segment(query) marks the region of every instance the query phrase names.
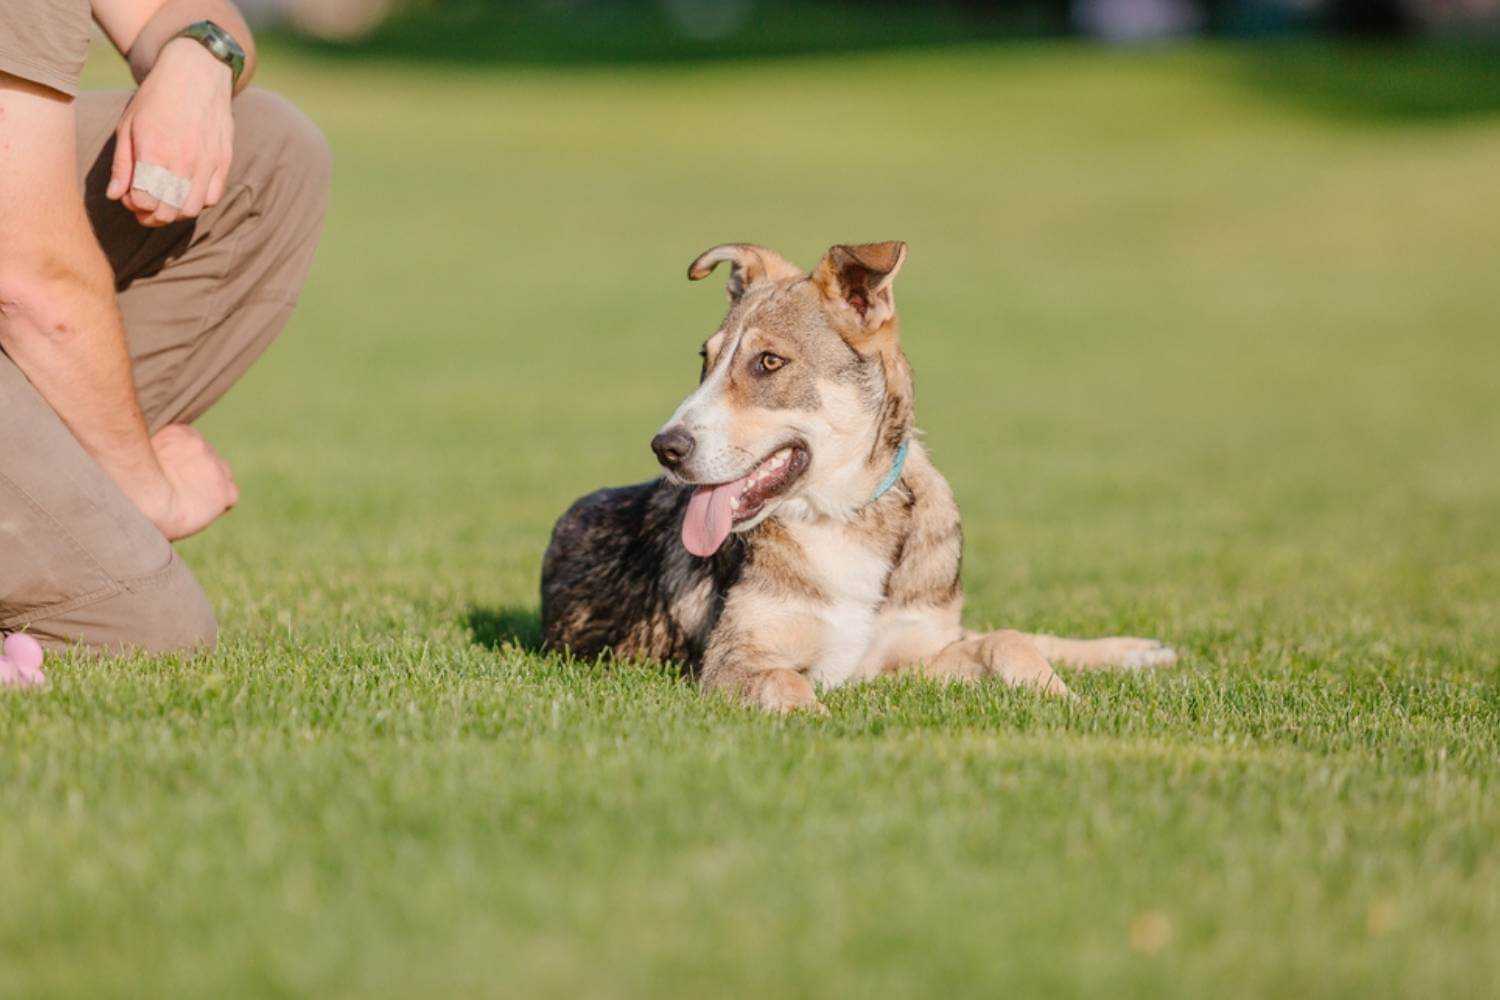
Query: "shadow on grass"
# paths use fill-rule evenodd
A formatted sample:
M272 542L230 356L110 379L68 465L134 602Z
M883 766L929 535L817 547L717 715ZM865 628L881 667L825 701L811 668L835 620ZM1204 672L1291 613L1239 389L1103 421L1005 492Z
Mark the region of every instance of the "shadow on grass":
M541 622L538 611L518 606L494 608L471 605L464 614L463 621L476 644L494 651L517 649L529 654L548 655L549 651L543 647ZM570 654L552 651L553 669L577 672L578 676L596 678L612 674L668 679L678 682L692 682L694 675L690 666L676 662L645 659L619 659L607 651L591 659L579 659Z
M511 645L529 653L543 653L540 615L536 610L514 606L495 608L470 606L465 613L464 621L475 643L496 651Z

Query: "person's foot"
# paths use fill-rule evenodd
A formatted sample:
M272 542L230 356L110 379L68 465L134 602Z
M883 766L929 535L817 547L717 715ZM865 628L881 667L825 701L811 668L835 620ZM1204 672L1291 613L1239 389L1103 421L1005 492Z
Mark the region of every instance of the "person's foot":
M14 686L19 687L39 686L45 683L45 676L42 671L43 652L39 643L29 635L18 633L5 638L0 656L0 687Z

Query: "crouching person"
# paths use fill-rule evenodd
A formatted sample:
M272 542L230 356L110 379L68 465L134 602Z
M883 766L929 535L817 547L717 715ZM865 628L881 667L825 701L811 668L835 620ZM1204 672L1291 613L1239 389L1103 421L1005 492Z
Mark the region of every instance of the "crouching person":
M210 603L170 543L203 530L235 505L239 493L228 465L191 426L256 361L289 319L320 236L330 172L330 155L320 132L289 103L266 92L244 89L256 65L253 38L229 0L6 0L0 4L0 621L0 633L26 631L47 646L159 652L201 649L215 644L217 627ZM77 93L93 18L128 61L139 86L133 93Z

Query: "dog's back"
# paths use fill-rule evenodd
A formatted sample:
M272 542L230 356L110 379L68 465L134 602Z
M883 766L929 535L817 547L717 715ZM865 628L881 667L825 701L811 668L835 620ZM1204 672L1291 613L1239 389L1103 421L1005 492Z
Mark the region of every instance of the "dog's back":
M703 644L742 561L743 546L728 545L710 561L691 557L676 539L689 491L660 480L630 486L601 489L578 500L557 522L543 561L541 591L543 639L546 648L589 659L607 652L619 657L669 660L693 666L702 655Z

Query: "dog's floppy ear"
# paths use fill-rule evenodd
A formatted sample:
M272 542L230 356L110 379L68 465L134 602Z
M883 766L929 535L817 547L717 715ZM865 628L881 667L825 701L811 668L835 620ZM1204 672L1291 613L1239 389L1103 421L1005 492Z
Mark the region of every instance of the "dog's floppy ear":
M707 277L720 262L729 261L732 266L726 290L731 302L736 302L750 286L761 280L778 280L801 276L801 271L773 250L747 243L721 244L706 251L693 261L688 270L688 279L696 281Z
M830 248L813 272L812 281L822 292L837 325L849 335L861 337L876 333L895 316L892 285L907 256L907 245L899 240L878 243L851 245L836 245Z

